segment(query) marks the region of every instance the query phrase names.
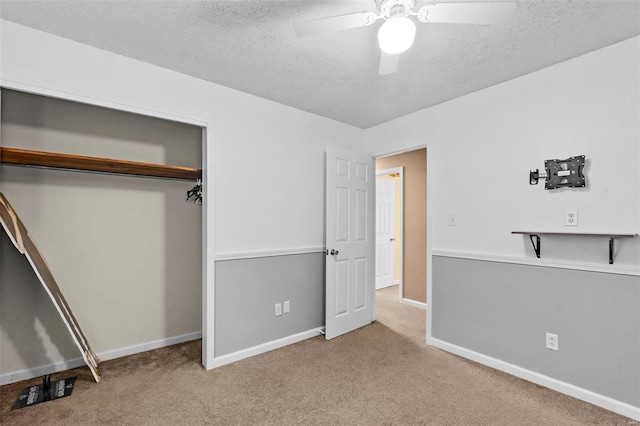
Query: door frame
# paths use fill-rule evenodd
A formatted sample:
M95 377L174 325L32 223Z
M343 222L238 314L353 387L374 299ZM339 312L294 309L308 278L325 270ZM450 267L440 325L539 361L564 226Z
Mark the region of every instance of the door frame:
M432 271L433 222L433 207L436 195L436 187L437 183L435 179L436 171L436 163L437 153L436 144L432 143L425 143L405 148L397 149L390 151L385 151L373 156L376 160L380 158L397 155L422 149L426 149L426 177L427 181L426 208L426 257L425 261L426 265L426 295L427 299L424 307L427 311L426 320L426 341L427 345L433 345L432 330L432 311L431 307L432 297L432 282L433 276Z
M399 286L398 301L402 304L403 294L403 268L404 264L403 259L404 233L404 225L403 221L404 215L404 177L403 166L376 171L376 186L378 176L381 176L399 173L399 179L400 185L399 189L400 193L400 206L399 223L400 243L398 248L399 254Z

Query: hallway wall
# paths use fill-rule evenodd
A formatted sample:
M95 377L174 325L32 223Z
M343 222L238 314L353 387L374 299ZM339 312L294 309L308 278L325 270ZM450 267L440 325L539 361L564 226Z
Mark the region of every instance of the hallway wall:
M402 237L404 262L403 269L403 297L417 302L426 303L426 176L426 148L414 151L376 159L376 170L381 170L404 166L404 232Z

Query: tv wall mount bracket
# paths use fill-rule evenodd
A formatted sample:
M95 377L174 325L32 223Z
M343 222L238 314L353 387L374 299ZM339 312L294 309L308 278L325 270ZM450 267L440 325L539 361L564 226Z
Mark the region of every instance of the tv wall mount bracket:
M562 160L557 159L545 160L545 172L540 174L539 169L530 169L529 180L530 185L537 185L540 178L545 178L545 190L563 188L561 187L582 188L586 186L583 170L585 163L585 156L581 155Z

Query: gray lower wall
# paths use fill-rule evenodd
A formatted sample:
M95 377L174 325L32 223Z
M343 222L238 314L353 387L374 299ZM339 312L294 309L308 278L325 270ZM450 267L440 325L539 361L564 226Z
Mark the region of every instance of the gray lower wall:
M433 256L432 319L432 334L434 338L498 359L640 408L640 277L623 275ZM545 332L557 334L559 338L559 352L545 349Z
M324 326L324 253L311 253L238 260L217 261L215 265L215 357L221 356L319 327ZM290 300L291 312L275 317L274 305Z

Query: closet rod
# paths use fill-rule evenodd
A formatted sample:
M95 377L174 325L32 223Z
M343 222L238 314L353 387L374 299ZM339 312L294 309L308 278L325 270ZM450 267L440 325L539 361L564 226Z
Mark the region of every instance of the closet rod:
M47 152L5 147L0 147L0 162L8 164L73 170L77 170L106 173L173 179L193 180L202 179L202 170L193 168L130 161Z

